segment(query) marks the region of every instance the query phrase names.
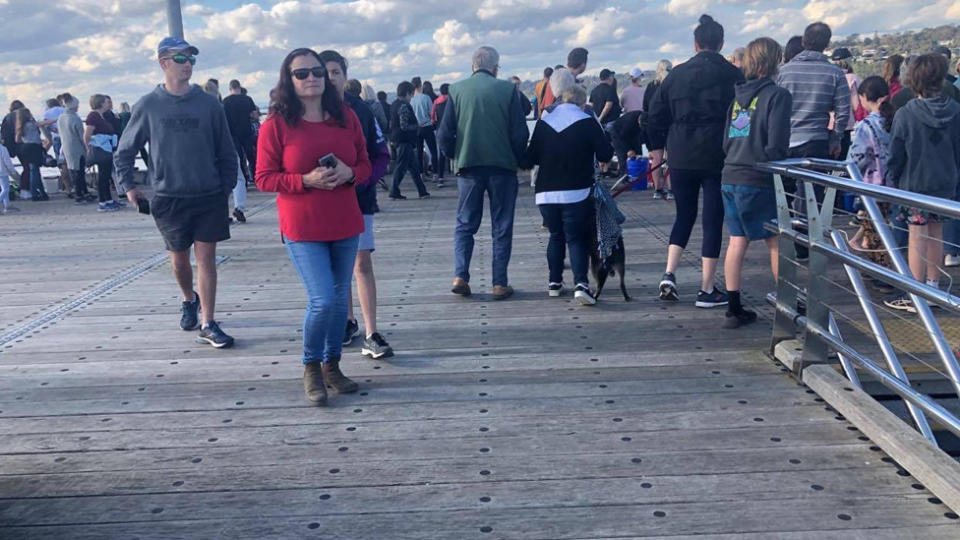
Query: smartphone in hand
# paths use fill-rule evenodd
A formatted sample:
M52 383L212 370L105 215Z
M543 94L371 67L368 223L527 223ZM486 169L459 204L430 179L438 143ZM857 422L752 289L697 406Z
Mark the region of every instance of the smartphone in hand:
M151 215L149 202L146 198L141 198L137 200L137 204L139 213L147 215Z
M325 168L332 169L336 168L338 162L337 159L333 153L329 153L318 160L318 165Z

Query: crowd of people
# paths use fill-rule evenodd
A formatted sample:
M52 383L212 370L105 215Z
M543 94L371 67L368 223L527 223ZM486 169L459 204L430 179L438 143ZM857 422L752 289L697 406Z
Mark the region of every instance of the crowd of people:
M306 292L302 353L304 394L312 404L326 404L328 388L343 394L359 389L340 369L343 348L362 335L351 298L355 278L364 327L361 353L372 358L390 357L394 350L377 330L374 221L378 184L399 202L401 182L409 172L421 199L430 197L424 177L439 189L447 172L456 175L458 194L453 253L453 294L471 296L470 265L486 197L490 202L492 241L492 297L503 301L514 294L508 276L520 169L530 170L536 201L548 232L546 293L552 298L565 294L564 263L569 256L574 299L585 306L598 303L587 274L590 255L608 232L598 225L597 176L610 170L615 155L622 175L629 160L648 154L656 199L672 200L677 208L658 296L668 303L682 298L675 274L699 215L703 229L701 279L695 301L697 308L727 307L722 326L734 329L757 318L741 301L741 267L750 241L764 240L776 278L778 245L764 224L777 217L773 176L755 169L757 163L792 157L851 159L863 171L864 181L954 199L960 170L960 92L948 70L949 51L888 59L883 74L861 80L850 70L849 51L841 48L826 56L832 33L826 23L814 23L784 46L764 36L723 57L724 27L705 14L694 30L695 55L677 67L663 59L648 84L639 68L629 72L630 84L619 94L614 71L601 69L599 84L588 93L579 77L587 70L588 50L578 47L568 53L566 64L546 68L531 100L521 92L519 78L499 79L500 54L486 45L473 53L470 77L438 88L418 77L398 84L395 101L348 76L348 59L335 50L295 49L284 58L265 120L238 80L229 82L229 95L222 99L216 79L201 86L190 83L199 50L180 38L164 38L156 51L164 82L116 115L109 95L91 95L89 114L81 121L75 96L59 95L38 120L18 101L3 121L0 169L3 209L9 208L10 177L20 178L21 199L47 200L39 167L61 166L61 187L79 204L97 202L97 211L113 212L126 202L151 214L168 250L173 274L182 294L180 327L215 348L230 348L235 342L216 322L216 244L230 238L229 195L234 195L233 219L243 223L247 184L275 194L281 239ZM942 255L942 219L914 208L893 208L890 219L905 225L911 271L935 286ZM715 284L725 222L728 232L724 291ZM135 178L137 156L146 163L151 199ZM96 197L87 192L86 168L97 167ZM896 298L887 305L910 310L909 299ZM787 185L786 189L803 199L803 186ZM194 250L198 275L195 282L189 250ZM18 175L10 156L19 158L24 172ZM531 136L526 120L537 119ZM392 163L392 183L384 182Z

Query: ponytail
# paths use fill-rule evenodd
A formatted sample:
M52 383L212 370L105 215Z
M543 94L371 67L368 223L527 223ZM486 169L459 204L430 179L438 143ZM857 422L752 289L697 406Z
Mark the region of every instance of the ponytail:
M889 87L886 81L882 77L874 75L868 77L861 82L858 88L858 94L867 101L879 103L879 112L884 119L884 129L891 132L893 117L896 110L889 101Z
M879 105L879 112L884 120L883 128L889 133L892 129L892 124L896 110L890 102L884 99Z

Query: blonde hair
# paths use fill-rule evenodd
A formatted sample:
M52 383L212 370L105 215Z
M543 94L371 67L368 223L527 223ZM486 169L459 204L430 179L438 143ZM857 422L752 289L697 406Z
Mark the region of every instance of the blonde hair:
M672 69L672 64L669 60L663 59L658 62L656 69L656 75L655 77L656 81L662 83Z
M107 98L104 94L93 94L89 100L89 104L91 109L96 110L100 109L104 104Z
M131 112L131 108L128 102L122 102L120 106L121 113L122 112Z
M562 94L562 99L564 103L573 104L581 108L585 105L587 96L586 97L586 92L580 85L573 85L565 90Z
M364 84L362 87L362 100L367 101L376 100L377 96L375 91L373 87L369 84Z
M208 81L203 85L203 90L208 94L214 97L219 98L219 88L217 84L212 81Z
M561 96L571 87L576 86L575 78L569 70L564 68L562 69L557 69L550 78L549 82L550 88L554 96Z
M762 37L752 41L748 44L744 53L742 68L746 79L757 79L774 76L783 57L783 48L774 40L767 37Z

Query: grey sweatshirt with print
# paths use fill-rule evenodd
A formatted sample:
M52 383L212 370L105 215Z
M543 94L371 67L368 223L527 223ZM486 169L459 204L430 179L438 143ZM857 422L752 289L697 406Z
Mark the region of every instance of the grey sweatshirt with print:
M144 145L149 141L148 179L157 195L179 198L192 198L229 193L237 183L238 161L223 108L214 97L207 94L196 84L185 95L179 96L168 93L161 84L156 89L142 98L134 105L129 123L124 131L114 156L117 173L124 190L133 188L135 157Z

